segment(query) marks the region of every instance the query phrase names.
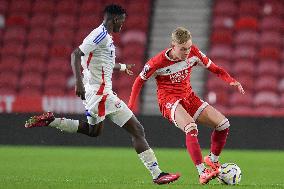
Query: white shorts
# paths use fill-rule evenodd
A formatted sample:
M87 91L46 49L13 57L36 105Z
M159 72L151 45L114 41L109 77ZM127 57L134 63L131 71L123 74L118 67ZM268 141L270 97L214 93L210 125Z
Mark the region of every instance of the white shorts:
M93 93L86 93L86 99L84 103L86 110L86 114L88 121L89 124L94 125L99 123L103 121L106 117L110 118L113 122L121 127L133 116L133 113L124 102L120 99L119 99L115 93L111 92L111 93L103 95L97 95Z

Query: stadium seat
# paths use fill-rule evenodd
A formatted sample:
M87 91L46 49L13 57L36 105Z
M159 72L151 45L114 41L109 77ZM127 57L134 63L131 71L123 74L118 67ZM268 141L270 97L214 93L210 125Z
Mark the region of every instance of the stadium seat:
M132 15L132 16L126 19L125 24L123 28L124 31L129 30L134 28L138 30L140 30L146 32L148 31L148 20L146 19L141 19L141 15L137 14L136 15Z
M260 1L254 0L255 1L251 0L248 0L244 1L240 1L239 8L239 12L238 10L239 15L245 16L258 17L260 14L261 8L262 8L259 2Z
M264 3L262 12L263 16L272 16L270 15L277 16L282 16L284 12L283 9L284 11L283 3L281 1L275 0L270 0L268 1L264 1Z
M7 27L24 27L24 28L28 26L29 22L29 18L28 14L24 13L22 14L18 13L16 14L12 14L6 18L6 23Z
M19 79L18 76L19 75L13 74L15 72L11 71L7 71L5 72L1 72L0 75L0 88L4 88L13 90L15 91L17 87Z
M66 74L71 72L72 71L71 69L70 60L60 59L56 59L55 58L51 59L48 63L47 70L48 73L52 73L57 74L66 75Z
M243 45L241 46L237 46L234 51L233 56L235 60L237 59L254 60L256 57L257 53L255 47L250 45ZM232 56L232 54L229 55Z
M241 83L243 87L246 92L252 92L254 89L254 77L251 75L237 75L235 78Z
M282 21L279 17L275 16L271 16L269 17L265 17L261 20L260 25L260 30L265 31L280 31L281 33L281 27L283 22Z
M263 31L260 36L259 45L265 47L263 46L268 46L277 48L281 48L281 47L283 43L284 42L278 39L281 39L282 35L280 32L276 31Z
M87 31L85 30L89 31L85 34L89 34L94 28L96 26L101 24L101 20L99 18L97 14L85 14L81 16L80 15L78 22L78 27L80 30L84 30ZM84 37L86 37L85 35Z
M57 29L53 32L52 39L51 37L53 45L56 44L63 44L68 45L66 44L72 45L72 44L74 40L75 35L73 31L74 30L64 29Z
M124 32L121 37L121 40L122 44L127 44L131 42L136 42L144 45L146 42L146 36L144 32L137 30L129 30L125 32Z
M40 89L42 85L42 76L41 74L37 72L32 72L34 73L28 72L30 73L24 73L21 78L20 81L20 83L21 89L25 88L36 89Z
M277 92L278 88L278 80L273 76L268 76L260 75L255 81L255 90L258 91L272 91Z
M49 75L48 73L46 80L45 78L44 85L45 89L50 88L61 88L65 90L65 89L67 85L67 79L65 75L61 74L56 74L56 73L54 74L50 73Z
M13 14L14 13L29 13L31 9L31 1L29 0L20 1L16 0L13 0L12 2L11 0L9 12Z
M257 31L259 27L258 19L253 17L247 16L243 16L241 17L237 20L235 26L237 31L238 30L244 30Z
M4 57L6 56L2 57L1 61L0 62L0 68L1 72L0 73L3 73L9 71L7 72L11 72L15 73L12 75L16 75L19 74L19 73L21 69L21 59L20 59L16 57Z
M234 27L234 21L233 17L220 15L218 16L216 16L213 20L212 27L213 31L217 30L221 30L232 31Z
M1 1L0 2L0 13L4 15L5 15L8 10L9 5L8 1L3 0Z
M239 46L242 45L250 45L254 46L258 44L259 40L259 34L257 32L253 31L239 31L234 38L235 39L234 41L235 45Z
M74 29L76 23L75 18L75 17L71 15L67 15L61 14L59 15L55 18L54 23L53 25L55 29Z
M280 97L280 105L283 109L284 107L284 94L282 93Z
M214 6L213 9L213 14L216 16L221 15L234 16L236 15L238 10L237 6L234 1L217 1Z
M34 44L32 43L28 45L25 50L25 56L31 58L39 58L43 59L47 57L48 53L48 49L47 45L43 44Z
M54 96L61 96L68 95L65 90L64 88L57 88L51 87L53 88L45 88L43 93L45 94L43 95ZM74 89L73 92L74 94Z
M36 0L33 4L33 9L32 9L34 13L44 13L52 15L54 10L54 1L48 1Z
M43 59L39 59L32 57L28 57L30 58L25 60L23 65L22 66L22 72L26 74L29 73L33 73L38 72L36 73L41 73L41 74L45 72L46 67L45 66L45 61L44 63Z
M24 49L23 45L21 45L13 43L7 43L2 46L1 54L3 58L4 56L9 57L13 57L22 58L22 54L23 56Z
M231 31L225 30L215 30L211 35L211 40L210 38L211 43L216 44L214 45L223 44L231 44L233 40L233 36Z
M73 50L72 47L69 46L64 44L60 45L58 44L56 44L52 46L50 50L50 54L53 58L57 58L70 57L72 50Z
M267 63L263 64L259 64L256 69L256 71L255 69L257 75L262 76L271 76L276 78L280 75L280 71L279 66L277 62L272 62L269 64Z
M38 43L43 44L41 43L48 44L50 42L51 38L50 32L48 30L39 28L35 28L37 29L32 29L28 35L27 39L29 43Z
M125 4L126 8L126 9L129 15L131 16L135 14L145 15L143 16L145 16L149 14L150 10L150 5L149 1L147 4L145 1L130 1L126 6Z
M270 91L271 92L264 91L266 92L260 92L255 95L254 102L253 101L254 105L254 106L259 107L264 106L273 107L277 107L279 104L279 97L277 93Z
M213 59L213 60L216 59L224 59L228 61L230 61L232 57L232 47L229 45L215 45L213 46L212 46L209 52L209 57Z
M278 85L278 89L281 94L284 94L284 78L282 77L283 78L279 80Z
M222 90L226 90L227 86L228 87L226 83L222 80L214 75L213 75L209 77L208 76L207 83L207 89L210 90L215 90L217 89Z
M50 29L51 26L53 22L53 16L51 14L45 13L40 13L42 12L35 14L31 17L30 22L30 26L32 29L32 30L36 29L43 30Z
M14 42L21 43L25 42L26 38L26 33L27 33L25 29L23 28L7 28L3 38L3 42L6 43Z
M229 102L230 106L233 107L240 106L244 107L245 106L249 107L252 106L253 98L253 97L252 93L248 92L244 93L246 94L240 94L238 91L230 95Z
M233 67L233 73L235 73L235 75L253 75L255 70L255 66L251 63L247 64L245 63L241 63L239 64L235 63Z
M41 89L36 87L37 88L31 87L24 87L20 89L18 93L19 96L29 96L33 97L38 96L42 96L42 91Z
M56 5L56 12L62 14L66 14L75 15L77 13L78 9L78 5L76 0L63 0L59 1Z
M281 53L279 48L269 46L265 46L261 48L258 53L258 57L261 59L266 59L271 60L269 59L275 60L277 61L281 59Z
M82 15L80 16L93 14L97 15L100 15L102 11L103 7L101 4L102 3L95 2L92 0L86 0L81 3L80 11L80 15Z

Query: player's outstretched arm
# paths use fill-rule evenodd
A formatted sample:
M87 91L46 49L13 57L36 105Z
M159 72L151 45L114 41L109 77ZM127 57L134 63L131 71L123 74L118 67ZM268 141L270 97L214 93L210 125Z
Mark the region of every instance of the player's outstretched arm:
M134 107L134 106L136 102L137 98L138 97L142 87L145 81L146 80L144 80L139 76L138 76L135 81L132 87L132 89L130 97L128 104L128 106L132 111Z
M114 67L114 70L118 70L124 72L129 75L132 76L133 74L132 67L136 66L134 65L136 64L126 64L116 63Z
M241 94L244 94L245 92L241 84L228 74L223 68L219 67L212 62L208 68L208 70L214 73L223 80L228 83L232 86L236 86Z
M82 80L80 65L81 67L81 56L84 56L84 53L78 48L77 48L72 52L71 57L71 64L72 70L76 80L75 89L76 95L82 99L83 100L85 100L85 91Z

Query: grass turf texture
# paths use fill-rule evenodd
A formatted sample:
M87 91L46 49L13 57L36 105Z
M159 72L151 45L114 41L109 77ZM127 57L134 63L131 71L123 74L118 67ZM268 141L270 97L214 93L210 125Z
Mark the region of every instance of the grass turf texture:
M203 186L199 185L196 171L185 149L154 149L159 161L160 166L163 170L173 172L179 172L183 175L178 181L169 185L159 186L152 183L151 177L138 158L134 150L130 148L98 148L68 147L28 147L0 146L0 188L9 188L13 189L18 188L24 189L37 188L43 189L47 188L54 189L56 188L61 189L66 188L70 189L87 188L98 189L102 188L109 189L113 188L116 189L121 188L126 189L131 188L140 189L163 188L170 188L174 189L179 188L240 188L242 189L253 188L257 189L262 188L268 189L273 188L284 188L284 174L283 170L284 158L284 151L249 151L225 150L222 155L221 162L234 162L241 167L243 175L241 184L237 186L229 186L221 185L215 180L211 181L209 185ZM209 151L203 151L206 155Z

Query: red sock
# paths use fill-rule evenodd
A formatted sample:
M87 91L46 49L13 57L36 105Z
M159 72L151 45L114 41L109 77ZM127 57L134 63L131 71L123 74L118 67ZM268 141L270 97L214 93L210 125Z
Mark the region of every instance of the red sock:
M195 165L198 165L202 163L203 162L202 157L201 151L197 136L198 132L198 131L194 129L188 133L187 132L186 138L186 142L187 150L191 158Z
M212 133L211 138L211 151L214 155L219 156L222 150L225 145L227 137L229 130L229 128L227 128L221 131L214 130Z

